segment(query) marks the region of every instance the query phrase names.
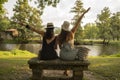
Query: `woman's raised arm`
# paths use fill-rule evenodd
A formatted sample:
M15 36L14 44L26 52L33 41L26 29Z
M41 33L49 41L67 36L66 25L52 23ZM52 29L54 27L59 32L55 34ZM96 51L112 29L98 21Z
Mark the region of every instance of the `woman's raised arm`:
M75 33L83 17L85 13L86 13L90 10L90 6L78 19L75 25L71 30L74 34Z
M37 33L42 35L43 36L44 35L44 31L42 30L38 30L28 25L26 25L26 28L31 30Z

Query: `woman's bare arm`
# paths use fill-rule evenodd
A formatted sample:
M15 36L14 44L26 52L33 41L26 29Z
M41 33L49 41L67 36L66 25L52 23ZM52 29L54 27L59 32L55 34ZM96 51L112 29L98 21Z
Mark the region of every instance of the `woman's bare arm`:
M44 35L44 31L42 30L38 30L28 25L26 25L26 29L27 28L35 32L42 35L43 36ZM28 28L28 27L29 27L30 28Z
M90 9L89 7L78 19L75 25L71 30L74 34L75 33L83 17L85 13L87 13Z
M43 36L44 35L44 31L42 30L38 30L28 25L26 25L23 23L18 23L23 26L24 26L29 29L37 33L42 35Z

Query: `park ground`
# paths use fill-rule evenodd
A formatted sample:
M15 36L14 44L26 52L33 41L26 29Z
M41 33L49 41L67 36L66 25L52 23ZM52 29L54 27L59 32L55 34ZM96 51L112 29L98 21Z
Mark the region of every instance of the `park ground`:
M30 68L29 70L28 60L33 57L36 57L36 55L31 53L27 51L15 50L14 50L10 52L6 51L0 51L0 80L32 80L30 79L32 74ZM88 59L90 62L91 63L89 67L89 70L84 72L84 80L120 80L120 63L119 65L120 61L120 53L117 53L119 54L109 56L95 57L89 57ZM19 55L18 53L19 51Z

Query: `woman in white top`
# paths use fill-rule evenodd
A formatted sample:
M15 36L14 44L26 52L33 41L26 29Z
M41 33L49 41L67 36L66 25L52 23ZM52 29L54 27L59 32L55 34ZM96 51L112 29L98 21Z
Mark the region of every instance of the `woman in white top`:
M61 28L61 33L58 35L57 42L59 44L60 48L60 58L64 60L75 60L75 59L77 56L78 51L75 49L74 48L74 38L75 32L76 32L79 25L82 19L86 12L87 13L90 9L89 7L78 19L74 27L70 30L69 29L70 23L68 21L64 21L63 25L61 26L62 30Z
M79 50L75 49L74 48L74 38L75 32L76 32L79 25L82 19L86 12L87 13L90 9L89 7L78 19L74 27L70 30L69 29L70 23L68 21L64 21L63 25L61 26L62 30L61 28L61 33L59 34L57 38L57 42L55 43L59 44L60 48L60 59L65 60L75 60L78 56L79 58L79 53L78 55ZM65 70L64 74L67 76L68 76L69 70Z

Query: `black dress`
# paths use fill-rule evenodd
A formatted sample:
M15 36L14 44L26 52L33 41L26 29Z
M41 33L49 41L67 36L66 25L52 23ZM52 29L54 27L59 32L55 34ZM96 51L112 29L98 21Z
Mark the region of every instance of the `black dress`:
M48 44L46 41L45 37L43 37L42 49L41 50L39 54L40 54L40 59L43 60L50 60L57 59L58 58L57 53L54 48L55 43L56 39L56 36L55 39L53 41Z

